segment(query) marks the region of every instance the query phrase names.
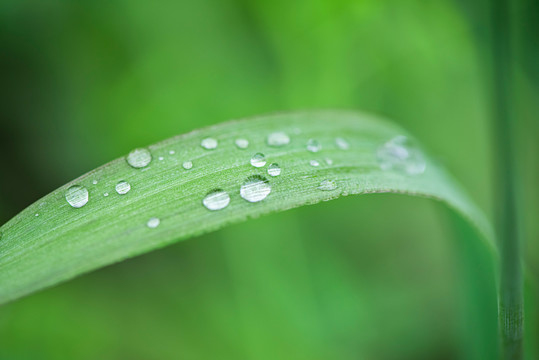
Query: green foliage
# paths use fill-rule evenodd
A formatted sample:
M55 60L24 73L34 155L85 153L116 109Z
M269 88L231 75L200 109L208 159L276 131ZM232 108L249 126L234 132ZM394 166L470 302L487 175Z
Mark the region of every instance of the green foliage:
M402 129L370 116L343 112L308 112L284 114L226 123L167 140L149 147L153 161L134 167L128 164L129 158L117 159L67 184L37 202L0 228L2 239L0 267L0 302L5 302L97 268L164 246L178 240L196 236L248 218L337 198L342 195L393 192L434 198L443 201L474 223L487 243L494 249L492 231L481 212L439 166L425 157L419 148L401 148L411 157L412 151L419 152L421 172L409 173L406 161L397 156L398 164L385 169L379 157L380 148L393 139L404 134ZM254 174L271 184L271 192L267 199L255 204L240 198L240 186ZM210 211L202 205L202 199L215 189L225 190L231 198L230 206L218 211ZM75 185L87 190L89 201L75 206L69 204L70 188ZM292 139L279 146L270 146L268 136L275 132L283 132ZM251 157L257 153L263 153L267 161L266 167L251 166ZM283 173L273 178L266 173L269 163L278 163ZM208 138L216 139L219 144L216 149L205 149L200 142ZM131 189L126 195L114 188L123 180L130 184ZM237 138L247 139L250 145L245 150L234 144ZM156 229L148 227L146 222L155 217L162 222ZM307 144L314 139L321 146L309 149ZM182 165L188 160L194 167L186 170ZM320 190L328 182L336 187Z

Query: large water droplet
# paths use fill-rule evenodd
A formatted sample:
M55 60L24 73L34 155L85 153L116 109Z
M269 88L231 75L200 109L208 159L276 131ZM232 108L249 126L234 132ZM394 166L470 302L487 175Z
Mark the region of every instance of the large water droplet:
M159 218L151 217L147 222L147 227L153 229L153 228L157 228L160 224L160 220Z
M273 163L269 165L268 170L268 174L273 177L279 176L281 174L281 170L280 166L276 163Z
M206 138L201 141L201 145L204 149L211 150L216 149L218 145L218 141L216 139L212 138Z
M89 197L88 191L85 187L78 185L74 185L67 189L65 196L66 200L72 207L76 208L80 208L88 203Z
M249 142L248 140L243 138L240 138L235 140L235 145L240 149L245 149L249 146Z
M324 191L328 191L335 190L337 187L335 181L331 180L325 180L321 182L318 188L320 190Z
M258 202L263 200L270 194L271 190L271 186L266 178L258 175L254 175L247 178L241 187L240 192L241 197L249 202Z
M310 165L314 167L318 167L320 165L318 161L316 160L311 160L310 163Z
M122 180L123 181L118 182L116 186L115 187L116 192L121 195L127 194L131 189L131 185L127 182Z
M145 167L151 162L152 158L152 156L149 150L144 148L139 148L130 152L127 157L127 161L129 165L135 168L141 168Z
M340 137L337 137L335 140L337 147L342 150L348 150L350 146L348 142L344 139Z
M314 153L319 152L321 149L321 145L317 140L313 139L309 139L307 143L307 150Z
M193 165L194 164L190 161L187 161L182 164L182 165L185 170L189 170L192 169Z
M290 142L290 138L286 133L282 132L275 132L270 134L269 134L267 139L267 143L269 146L278 147L288 145Z
M426 168L426 161L421 151L408 137L400 135L402 136L397 136L379 147L377 151L377 159L382 170L394 170L404 172L409 175L418 175L423 173Z
M224 209L228 206L230 202L230 198L229 194L225 191L220 189L216 189L209 192L203 200L203 205L208 209L213 211L218 210Z
M265 155L261 153L255 153L257 154L253 155L250 161L251 165L258 168L261 167L265 166L266 162Z

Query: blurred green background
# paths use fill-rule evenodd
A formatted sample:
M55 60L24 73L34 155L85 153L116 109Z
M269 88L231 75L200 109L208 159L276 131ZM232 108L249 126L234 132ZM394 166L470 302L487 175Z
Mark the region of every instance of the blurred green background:
M317 108L349 108L377 113L393 119L411 132L462 182L474 200L491 216L494 194L491 164L496 160L490 140L491 93L489 1L347 0L250 1L246 0L118 1L1 0L0 5L1 76L0 149L2 156L0 183L0 223L4 223L29 204L72 179L137 147L225 120L276 111ZM494 359L496 355L496 292L491 265L469 240L469 229L434 202L388 194L348 198L258 219L114 265L0 308L0 359ZM518 164L521 170L522 225L526 232L528 359L536 358L539 335L537 301L539 270L539 165L537 160L539 127L539 4L532 0L514 1L513 32L515 65L512 102L519 133Z

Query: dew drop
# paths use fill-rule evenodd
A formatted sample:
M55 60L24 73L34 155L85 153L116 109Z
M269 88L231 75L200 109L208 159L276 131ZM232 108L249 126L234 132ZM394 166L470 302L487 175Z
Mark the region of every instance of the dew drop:
M318 189L324 191L328 191L335 190L337 187L335 181L331 180L323 180L318 187Z
M314 167L318 167L320 165L318 161L316 160L311 160L310 163L310 165Z
M35 217L39 217L39 213L37 213L36 212Z
M206 138L201 141L201 145L204 149L211 150L216 149L218 145L218 141L216 139L212 138Z
M265 155L261 153L255 153L257 154L253 155L250 161L251 165L258 168L265 166L266 162Z
M258 175L254 175L247 178L243 184L240 189L240 194L242 198L249 202L259 202L263 200L270 194L271 190L271 186L266 178Z
M268 170L268 174L273 177L279 176L281 173L281 169L277 163L273 163L269 165Z
M182 164L182 165L185 170L189 170L192 169L193 165L194 164L190 161L187 161Z
M203 200L203 205L208 209L214 211L223 209L228 206L230 202L230 198L229 194L225 191L220 189L216 189L209 192Z
M338 148L342 150L348 150L350 146L348 142L344 139L340 137L337 137L335 140L335 142Z
M152 156L149 150L144 148L139 148L130 152L127 157L127 161L129 165L135 168L141 168L145 167L151 162L152 158Z
M162 157L161 155L158 159L159 161L163 161L164 159L163 155Z
M97 185L98 183L98 181L97 180L93 180L92 183L93 185Z
M423 173L426 168L426 162L422 153L419 149L408 137L400 135L395 137L379 147L376 154L379 165L382 170L394 170L403 172L409 175L418 175Z
M151 217L147 222L147 227L152 229L157 228L160 224L160 220L159 218Z
M66 200L72 207L76 208L80 208L88 203L89 197L88 191L85 187L78 185L74 185L67 189L65 196Z
M116 192L121 195L127 194L131 189L131 185L127 182L122 180L123 181L118 182L116 186L115 187Z
M321 146L319 142L318 141L313 139L309 139L307 143L307 150L314 153L318 152L321 150Z
M169 153L170 155L174 155L175 153L175 151L174 150L170 150Z
M327 165L333 165L333 160L329 158L326 158L325 161Z
M278 147L284 146L289 144L290 142L290 138L286 133L282 132L274 132L270 134L269 134L267 138L267 143L269 146Z
M240 138L235 140L235 145L240 149L245 149L249 146L249 142L248 140L243 138Z
M103 195L104 197L108 197L109 195L108 191L107 193L106 191Z

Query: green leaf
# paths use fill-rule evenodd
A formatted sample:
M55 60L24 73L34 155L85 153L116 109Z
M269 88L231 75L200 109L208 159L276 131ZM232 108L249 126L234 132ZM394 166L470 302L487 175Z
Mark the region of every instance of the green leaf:
M450 176L418 147L413 145L396 150L408 152L411 157L405 161L406 154L389 154L392 166L385 159L381 161L379 149L397 136L411 138L404 130L393 124L372 116L351 112L319 111L280 114L230 122L199 130L149 146L152 160L147 167L134 168L123 158L115 160L76 179L34 203L0 228L0 304L72 278L78 275L169 244L255 217L353 194L384 193L388 192L427 197L442 201L476 226L478 233L492 253L496 253L492 229L485 217ZM272 190L266 199L256 203L248 202L240 194L240 186L251 176L265 177ZM230 195L230 204L222 210L210 211L202 204L206 195L216 189L225 190ZM67 189L74 185L85 187L89 194L89 202L80 208L72 207L66 200ZM269 146L268 135L275 132L285 132L291 141L283 146ZM267 163L262 167L252 167L250 160L255 153L264 153ZM122 195L116 193L115 186L121 181L129 182L132 190ZM206 149L201 146L201 140L212 137L218 141L217 149ZM282 174L274 177L268 175L268 165L278 163ZM307 145L310 139L317 140L321 147L317 152L309 151ZM235 145L236 139L247 139L250 143L245 150ZM154 228L147 226L150 218L158 218L161 224ZM181 165L189 160L194 166L187 170ZM337 138L342 138L347 143L338 144ZM313 166L313 159L320 165Z

